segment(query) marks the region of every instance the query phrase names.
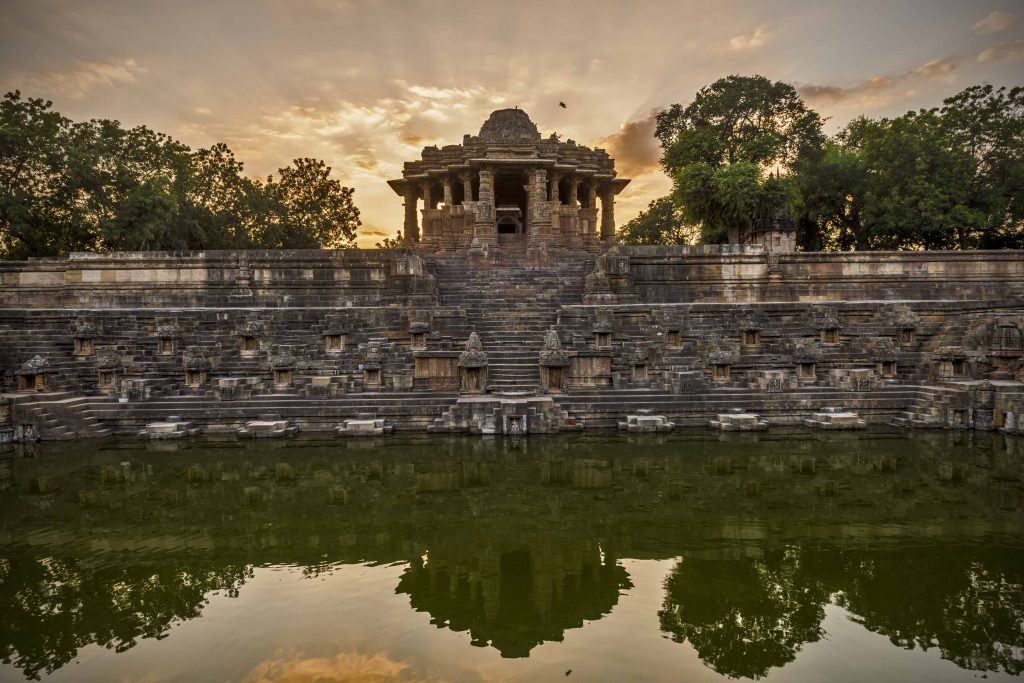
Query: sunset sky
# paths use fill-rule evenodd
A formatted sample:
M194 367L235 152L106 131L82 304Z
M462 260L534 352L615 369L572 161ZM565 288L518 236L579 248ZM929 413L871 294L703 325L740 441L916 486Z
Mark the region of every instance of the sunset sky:
M884 116L940 104L942 99L971 84L1024 85L1024 1L951 0L831 2L768 1L747 3L699 0L614 2L602 0L546 1L257 0L239 1L2 0L0 14L0 87L54 100L55 108L73 119L114 118L128 126L144 124L198 148L225 141L254 177L265 175L303 155L324 159L343 183L352 186L364 221L359 244L367 246L402 227L402 202L384 182L400 175L402 162L418 158L423 145L459 143L464 133L476 133L491 110L514 105L526 110L542 132L607 148L618 161L619 174L635 180L619 197L616 219L625 221L670 187L658 167L652 113L674 102L687 102L700 87L731 73L762 75L794 84L833 132L858 114Z

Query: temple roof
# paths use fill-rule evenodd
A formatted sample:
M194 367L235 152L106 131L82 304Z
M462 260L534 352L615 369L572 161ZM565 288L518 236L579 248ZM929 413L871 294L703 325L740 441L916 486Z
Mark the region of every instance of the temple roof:
M526 113L518 108L494 110L480 129L479 138L489 142L532 142L539 141L541 137L539 130Z

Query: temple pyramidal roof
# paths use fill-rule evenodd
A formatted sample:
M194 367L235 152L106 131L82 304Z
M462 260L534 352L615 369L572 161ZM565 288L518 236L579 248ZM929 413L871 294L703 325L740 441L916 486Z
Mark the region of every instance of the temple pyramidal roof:
M401 194L409 181L420 182L447 174L485 167L531 167L542 168L564 175L571 174L611 184L616 194L629 183L629 179L617 178L613 160L604 149L587 147L570 140L561 141L555 133L544 139L536 125L525 111L517 108L495 110L482 125L478 135L465 135L461 144L423 147L420 160L404 162L402 178L387 181L397 194Z

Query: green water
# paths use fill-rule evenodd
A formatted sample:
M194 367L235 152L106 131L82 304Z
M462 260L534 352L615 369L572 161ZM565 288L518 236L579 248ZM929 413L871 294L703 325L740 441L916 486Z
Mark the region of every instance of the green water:
M1014 678L1024 670L1024 442L991 435L870 433L820 436L806 432L720 436L704 431L635 439L611 434L509 439L397 437L369 441L193 442L174 445L114 442L8 449L0 461L0 680L328 682L333 681L698 681L761 677L782 681L933 681Z

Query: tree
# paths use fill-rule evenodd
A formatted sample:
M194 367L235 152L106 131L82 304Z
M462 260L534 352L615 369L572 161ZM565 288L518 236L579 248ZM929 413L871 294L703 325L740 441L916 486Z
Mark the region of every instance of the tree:
M778 197L778 190L786 184L776 180L772 187L764 187L771 170L790 172L801 158L818 152L823 142L820 116L807 107L791 85L772 81L762 76L741 76L733 75L719 80L700 90L692 103L685 107L677 103L657 116L656 134L663 148L662 166L675 182L673 196L685 221L702 227L702 240L706 242L737 241L751 227L758 212L779 209L770 206Z
M933 249L968 248L972 227L983 222L984 214L972 206L970 190L974 161L966 150L954 144L936 110L922 110L889 120L883 120L864 127L861 153L869 175L865 192L863 221L869 226L874 246L893 249Z
M52 102L22 97L15 91L0 101L0 258L65 255L72 251L311 247L352 246L360 216L352 200L353 190L330 178L330 169L321 161L300 158L265 183L245 177L243 165L223 143L194 151L175 139L142 126L127 129L114 119L74 123L52 110Z
M374 245L378 249L391 249L403 247L403 230L398 230L394 238L385 237Z
M647 208L621 228L619 232L620 241L624 244L631 245L685 244L692 244L699 236L699 231L692 226L685 224L671 197L667 196L652 201Z
M342 186L340 182L329 177L331 169L322 161L306 158L293 160L294 165L279 169L279 180L268 179L264 189L267 195L280 204L283 210L280 236L282 240L281 246L289 248L333 248L352 247L360 224L359 211L352 202L353 189Z
M972 236L981 248L1024 248L1024 88L1018 87L1008 90L1004 87L997 89L990 85L971 86L945 101L940 113L944 130L956 146L966 152L974 161L973 175L969 187L969 206L985 215Z

